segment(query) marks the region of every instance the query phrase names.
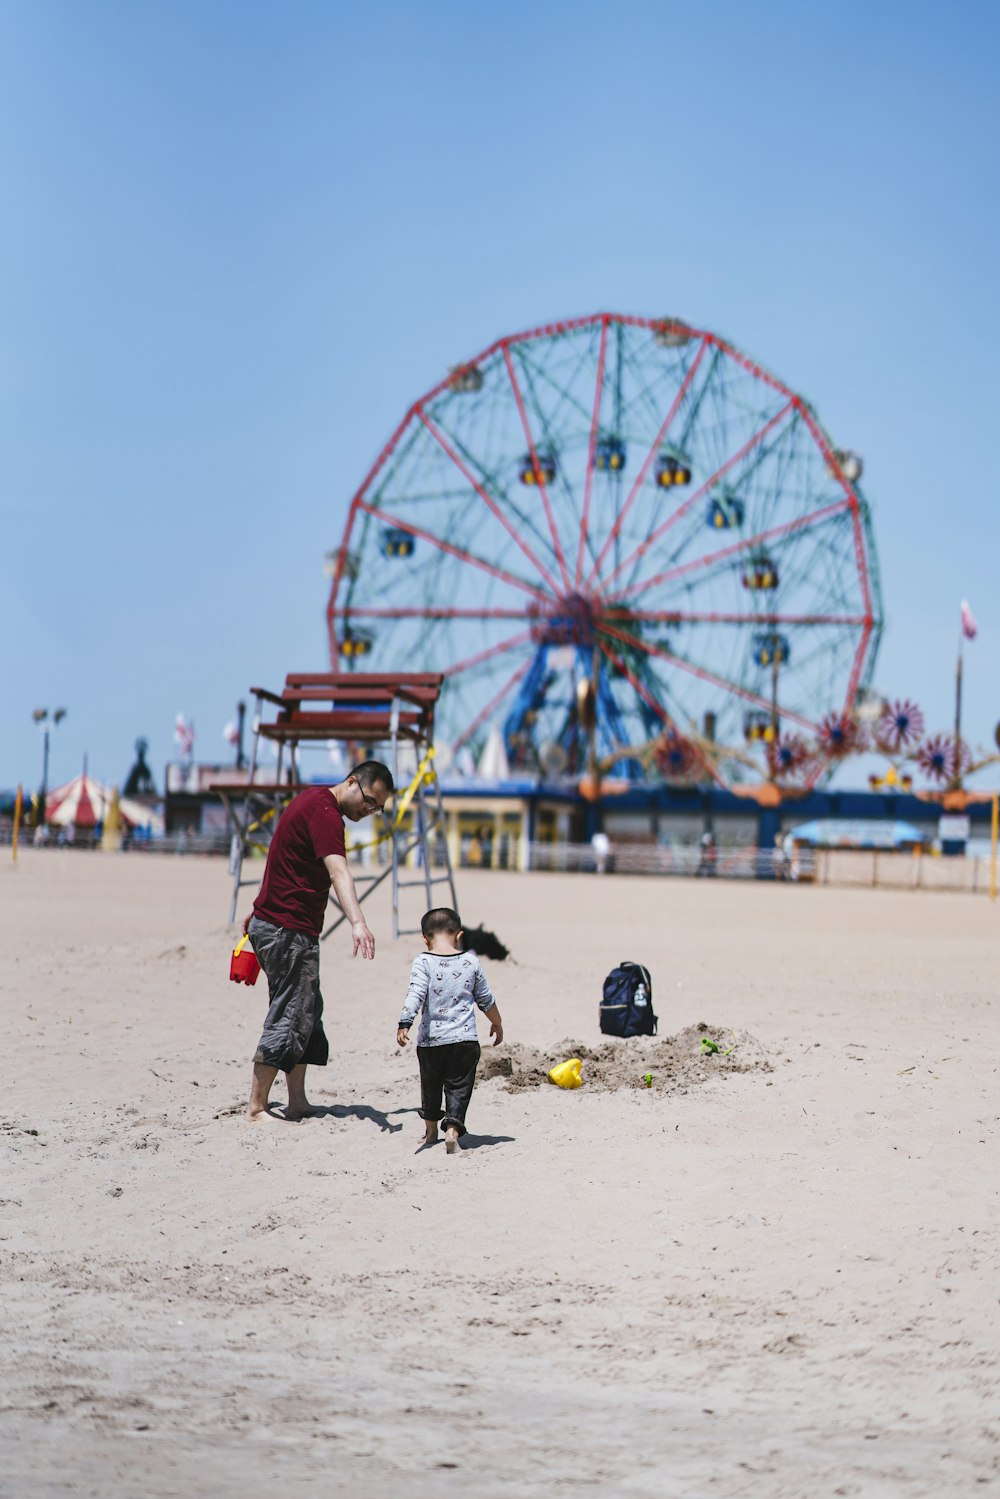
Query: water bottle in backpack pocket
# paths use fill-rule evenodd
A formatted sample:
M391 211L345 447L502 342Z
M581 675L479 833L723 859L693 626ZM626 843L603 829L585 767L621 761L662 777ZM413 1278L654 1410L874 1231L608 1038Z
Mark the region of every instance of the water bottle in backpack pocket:
M656 1034L658 1022L652 1004L652 985L648 970L642 965L624 960L608 974L603 986L603 995L599 1008L600 1029L603 1034L624 1038L640 1035Z

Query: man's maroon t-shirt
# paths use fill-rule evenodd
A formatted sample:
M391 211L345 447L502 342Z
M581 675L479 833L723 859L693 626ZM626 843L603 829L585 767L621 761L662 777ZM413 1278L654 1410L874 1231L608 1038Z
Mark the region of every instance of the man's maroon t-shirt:
M260 919L279 926L317 936L321 934L332 879L322 861L327 855L345 855L344 820L329 788L316 787L299 792L280 816L269 849L261 889L254 903L254 912Z

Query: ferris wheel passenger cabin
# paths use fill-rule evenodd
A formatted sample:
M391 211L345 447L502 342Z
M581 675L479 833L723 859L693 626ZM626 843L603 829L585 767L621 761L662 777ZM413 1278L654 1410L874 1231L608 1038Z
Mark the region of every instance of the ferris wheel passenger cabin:
M863 475L864 464L861 455L853 451L847 450L834 450L831 455L835 467L834 472L838 468L848 482L855 485Z
M758 635L754 638L753 658L756 664L763 667L785 664L789 661L790 655L789 644L786 637L776 632L771 631Z
M762 554L750 559L745 565L742 576L743 587L756 591L770 591L778 588L779 576L777 566L769 556Z
M625 468L626 452L625 447L621 440L616 437L606 437L599 440L596 445L594 455L594 468L600 471L620 472Z
M743 501L734 497L724 495L711 499L707 517L707 524L716 529L734 529L743 526L745 510Z
M653 326L654 341L660 346L666 348L682 348L691 342L693 335L689 327L678 319L666 318L657 321Z
M658 486L664 488L687 485L691 482L692 472L690 467L672 454L666 453L660 456L657 462L655 474L655 481Z
M771 715L763 710L755 709L749 711L745 714L743 723L744 739L749 743L762 742L771 743L774 737L774 728Z
M347 630L339 642L339 653L343 658L354 659L367 655L371 652L374 642L374 637L370 632Z
M521 483L528 486L534 486L552 483L556 476L557 468L555 457L549 452L536 451L537 462L533 460L530 452L521 459L519 466L519 478Z
M383 528L380 548L383 556L388 559L395 558L407 558L413 555L415 547L415 538L408 532L400 528L392 527Z
M484 381L482 371L473 363L455 365L449 372L448 383L451 389L459 393L476 393L482 389Z

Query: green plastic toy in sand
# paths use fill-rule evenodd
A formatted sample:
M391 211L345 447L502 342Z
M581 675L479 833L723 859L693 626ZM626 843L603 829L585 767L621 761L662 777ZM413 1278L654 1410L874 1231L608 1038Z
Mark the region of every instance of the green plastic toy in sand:
M715 1041L708 1037L703 1037L701 1043L701 1049L703 1054L714 1054L718 1053L727 1057L735 1048L731 1047L725 1051L721 1051L719 1044Z
M643 1075L643 1083L646 1088L651 1088L653 1080L653 1073L647 1073Z

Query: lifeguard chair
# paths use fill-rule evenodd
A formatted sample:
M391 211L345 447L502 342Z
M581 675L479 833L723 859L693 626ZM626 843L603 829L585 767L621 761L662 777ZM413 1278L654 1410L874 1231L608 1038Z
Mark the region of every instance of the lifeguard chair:
M424 893L424 909L434 907L433 886L447 884L452 908L457 907L440 787L433 761L433 714L444 678L442 673L351 673L289 673L281 693L254 686L253 736L246 784L217 784L209 788L223 800L232 832L230 868L234 883L229 921L235 921L240 889L261 883L258 878L243 878L245 859L268 850L278 818L293 796L315 782L302 781L298 755L302 744L332 742L366 746L370 753L379 748L392 769L397 791L383 840L391 842L391 857L383 869L370 873L351 867L361 903L387 878L392 877L393 937L420 931L418 926L401 925L401 891L418 886ZM257 777L261 739L276 745L277 766L272 780ZM408 785L400 785L401 752L408 746L416 757L416 773ZM347 919L331 890L331 901L338 913L322 933L324 939ZM408 877L414 866L420 873Z

